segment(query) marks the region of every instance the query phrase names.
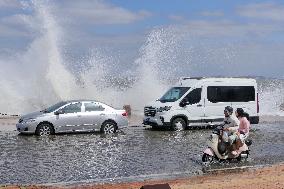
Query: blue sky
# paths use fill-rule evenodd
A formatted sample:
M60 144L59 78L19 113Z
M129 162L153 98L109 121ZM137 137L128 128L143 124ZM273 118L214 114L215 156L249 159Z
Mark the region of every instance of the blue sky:
M111 55L121 70L124 64L131 69L137 65L133 64L141 57L141 50L156 30L164 31L158 38L167 42L161 51L166 51L167 60L161 59L159 63L160 68L182 67L175 70L175 75L226 75L252 75L283 78L284 62L283 50L284 46L284 2L279 0L269 1L252 1L240 0L236 1L216 0L202 0L198 1L190 0L169 1L165 0L145 0L141 1L127 0L63 0L59 1L53 0L39 0L40 4L47 7L63 34L62 39L67 60L75 67L81 61L82 57L89 56L90 52L95 49L105 56ZM27 51L33 42L42 35L40 20L37 16L37 11L32 1L0 0L0 57L8 57L13 54ZM184 67L188 67L188 72L184 71ZM170 39L176 41L171 43ZM171 47L175 50L170 51Z

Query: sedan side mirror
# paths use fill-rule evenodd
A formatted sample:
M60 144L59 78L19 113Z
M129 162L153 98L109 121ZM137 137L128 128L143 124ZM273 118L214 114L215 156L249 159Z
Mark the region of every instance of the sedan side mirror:
M62 109L60 110L54 112L55 115L64 114L64 112Z

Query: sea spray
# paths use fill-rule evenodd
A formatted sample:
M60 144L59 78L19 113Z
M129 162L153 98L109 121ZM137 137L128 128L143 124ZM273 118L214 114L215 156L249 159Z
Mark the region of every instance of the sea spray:
M33 38L25 51L6 54L0 58L0 82L0 111L12 114L24 113L42 109L61 100L72 99L96 99L120 108L125 104L131 105L133 110L142 114L144 105L159 98L172 84L180 76L200 75L199 68L210 69L215 66L224 75L231 76L225 72L224 66L232 67L237 66L235 46L211 49L210 45L201 48L198 44L201 39L193 36L188 30L173 26L155 28L147 34L146 38L131 69L127 68L118 60L113 58L111 54L105 53L98 47L90 49L89 56L81 60L75 60L75 62L83 61L81 72L72 72L73 66L68 60L67 54L62 53L65 49L65 36L70 35L60 24L53 11L53 4L49 1L39 0L24 6L32 10L31 16L24 16L23 21L33 29ZM272 79L273 82L259 82L260 115L270 114L277 115L283 114L279 107L283 102L283 81ZM214 68L210 76L220 75L219 71L214 73ZM227 65L225 62L233 62Z
M84 64L85 66L80 74L81 85L80 86L79 91L77 91L77 95L86 99L92 99L102 101L114 106L117 106L118 103L115 103L120 99L117 99L118 95L117 93L122 91L118 91L117 88L110 83L110 79L112 76L110 72L110 68L115 66L115 60L110 56L105 55L104 53L97 49L92 49L89 56L84 60L86 61Z
M43 39L46 43L47 64L48 64L47 72L45 76L48 82L50 82L53 89L56 94L59 98L61 100L71 99L75 91L75 79L71 73L66 69L63 63L64 62L60 51L60 45L62 38L62 32L59 26L55 21L55 18L50 13L50 8L46 1L35 1L33 2L37 17L39 17L42 22L42 26L41 30Z
M141 113L143 112L143 108L146 104L159 98L169 87L168 81L174 74L176 65L174 64L175 60L175 48L178 43L178 39L174 32L171 28L156 28L150 32L145 43L140 50L140 57L136 59L135 64L138 66L136 71L138 79L134 85L127 91L124 101L127 103L132 105L134 110L136 110Z
M284 116L284 112L281 108L281 105L283 109L284 99L284 80L276 79L257 79L259 96L260 110L260 115L275 115Z

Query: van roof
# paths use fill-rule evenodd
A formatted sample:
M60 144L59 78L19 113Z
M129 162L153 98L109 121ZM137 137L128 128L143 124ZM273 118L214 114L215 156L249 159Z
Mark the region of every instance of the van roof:
M255 85L256 84L256 80L252 78L242 77L181 77L179 81L179 85L183 85L190 86L194 85L200 82L200 83L209 82L237 82Z

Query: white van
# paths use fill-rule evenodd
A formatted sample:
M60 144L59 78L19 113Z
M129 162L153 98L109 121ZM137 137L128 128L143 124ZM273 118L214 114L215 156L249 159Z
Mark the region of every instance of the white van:
M184 129L188 126L195 125L217 124L223 121L224 117L224 108L227 106L232 106L236 111L236 108L243 108L250 116L250 122L253 124L258 124L259 120L259 108L257 88L257 84L255 79L245 78L181 78L178 84L169 89L161 98L150 104L144 107L144 116L143 124L152 126L153 127L171 127L174 129Z

